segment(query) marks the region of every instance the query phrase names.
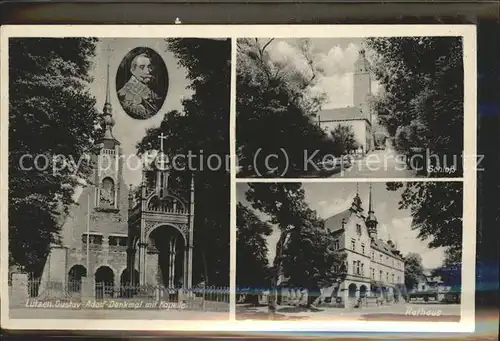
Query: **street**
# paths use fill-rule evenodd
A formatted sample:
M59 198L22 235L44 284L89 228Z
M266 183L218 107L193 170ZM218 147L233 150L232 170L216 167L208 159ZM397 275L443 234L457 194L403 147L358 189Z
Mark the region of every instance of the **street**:
M277 310L276 319L281 320L334 320L385 321L390 320L409 321L458 322L460 318L460 304L431 304L401 304L381 306L376 306L359 309L346 310L341 308L336 308L322 307L312 311L304 308L296 307L281 307ZM244 305L236 306L236 319L268 319L267 306L255 307L245 307Z
M391 148L387 148L384 150L375 150L368 153L364 158L357 160L353 160L352 166L348 169L346 169L339 173L333 174L332 178L352 177L359 178L365 177L380 178L413 178L417 177L415 171L409 170L402 157L399 155Z

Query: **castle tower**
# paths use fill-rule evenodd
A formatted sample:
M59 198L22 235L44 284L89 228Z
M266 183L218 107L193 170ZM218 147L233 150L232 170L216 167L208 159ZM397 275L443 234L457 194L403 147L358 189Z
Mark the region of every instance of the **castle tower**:
M362 49L359 53L358 59L356 61L354 66L353 83L353 101L354 107L359 108L360 110L370 122L371 125L372 119L371 111L368 104L369 97L371 94L371 76L369 70L369 64L367 60L365 55L365 51Z
M372 187L370 183L369 196L369 207L368 216L366 219L366 224L368 232L369 235L372 240L376 240L377 238L377 228L378 222L374 214L373 208L372 205Z

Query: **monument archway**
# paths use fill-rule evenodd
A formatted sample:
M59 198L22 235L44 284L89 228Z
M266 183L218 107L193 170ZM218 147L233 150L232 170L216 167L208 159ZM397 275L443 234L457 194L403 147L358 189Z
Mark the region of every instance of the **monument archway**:
M186 276L186 244L184 236L178 228L174 226L166 224L163 224L153 229L149 235L149 243L158 253L158 276L159 284L168 288L183 287Z

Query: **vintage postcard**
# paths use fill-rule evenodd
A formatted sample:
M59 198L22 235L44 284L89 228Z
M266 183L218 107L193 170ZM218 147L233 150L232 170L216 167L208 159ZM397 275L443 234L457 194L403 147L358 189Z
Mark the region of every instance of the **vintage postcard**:
M1 33L1 261L1 323L5 329L82 329L208 331L354 331L469 332L474 330L474 294L476 203L476 172L481 164L476 152L475 27L466 25L416 26L353 25L201 26L180 24L164 26L3 26Z

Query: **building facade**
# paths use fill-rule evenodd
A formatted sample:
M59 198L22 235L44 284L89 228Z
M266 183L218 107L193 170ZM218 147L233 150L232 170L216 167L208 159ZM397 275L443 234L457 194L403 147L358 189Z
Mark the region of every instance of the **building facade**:
M318 116L318 125L328 134L339 126L349 126L353 132L359 148L364 153L374 149L373 126L374 115L369 105L369 99L371 95L371 75L369 71L369 64L365 56L364 50L361 50L355 64L355 68L353 76L353 107L347 107L321 110Z
M194 187L191 181L191 195L186 199L179 196L170 188L168 179L169 175L168 167L156 167L160 162L159 158L155 159L151 167L144 167L141 183L138 190L134 191L125 184L123 176L124 159L120 143L113 135L114 122L109 91L109 64L106 97L100 124L104 132L102 138L96 141L90 155L90 160L94 166L89 183L83 190L61 228L61 244L52 245L42 274L38 295L71 295L80 293L83 277L93 283L96 297L122 295L116 288L133 285L163 286L169 288L192 287L192 269L194 206Z
M393 302L398 286L404 286L404 260L399 251L391 240L384 241L378 237L378 224L372 204L372 196L370 187L369 205L368 212L363 209L361 200L357 193L350 208L325 220L325 226L334 236L334 248L346 254L346 258L344 267L345 279L339 283L334 283L329 287L323 289L322 296L324 302L340 305L346 307L357 305L360 298L376 297L385 302Z

